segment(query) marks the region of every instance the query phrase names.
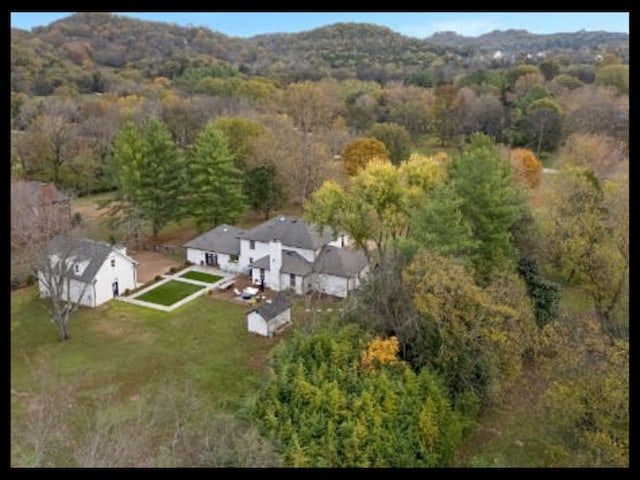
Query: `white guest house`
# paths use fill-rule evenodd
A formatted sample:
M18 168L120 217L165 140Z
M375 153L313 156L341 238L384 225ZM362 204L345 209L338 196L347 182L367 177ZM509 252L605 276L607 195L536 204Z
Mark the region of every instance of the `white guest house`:
M73 302L90 307L96 307L115 297L119 296L127 289L135 289L137 285L137 261L126 255L126 247L119 245L113 245L88 239L75 239L60 237L56 237L49 243L47 260L49 264L41 265L38 269L38 280L41 299L50 296L49 287L53 284L57 285L63 296Z

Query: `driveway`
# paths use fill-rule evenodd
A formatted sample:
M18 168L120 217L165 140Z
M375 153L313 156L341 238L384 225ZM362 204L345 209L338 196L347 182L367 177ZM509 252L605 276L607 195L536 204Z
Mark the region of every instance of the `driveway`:
M163 275L167 273L171 267L179 268L184 267L184 265L163 255L162 253L150 251L138 251L133 250L126 252L132 256L139 263L137 271L138 276L137 280L140 284L145 283L153 279L158 275Z

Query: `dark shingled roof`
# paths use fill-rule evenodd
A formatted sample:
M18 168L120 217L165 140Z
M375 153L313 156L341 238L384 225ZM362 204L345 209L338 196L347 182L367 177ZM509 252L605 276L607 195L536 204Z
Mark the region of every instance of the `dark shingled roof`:
M314 272L348 278L349 278L361 272L364 267L368 264L366 257L360 252L332 246L325 246L318 256L314 265Z
M261 306L251 311L257 313L261 316L268 322L274 318L281 313L287 310L291 305L285 295L279 294L269 304L267 301L263 302Z
M307 225L302 218L287 216L277 216L241 235L242 239L264 242L269 242L273 240L279 240L283 247L293 247L311 250L316 250L331 241L333 237L331 229L327 227L322 230L322 235L318 235L315 225Z
M72 278L80 281L84 283L88 283L92 281L100 268L104 263L112 252L116 252L126 258L137 264L135 260L117 251L113 246L106 242L95 241L89 239L67 238L59 236L51 240L49 244L49 256L54 254L63 259L69 259L69 265L68 269L72 269L75 263L89 262L85 269L78 276L73 269L71 272Z
M222 224L217 227L184 244L183 247L209 251L223 254L236 255L240 255L240 243L239 236L247 232L242 229L224 224Z
M282 273L299 275L304 277L305 276L312 272L312 264L299 254L296 252L288 250L282 250L282 264L280 272ZM266 270L270 270L270 256L268 255L259 259L252 264L252 268L261 268Z

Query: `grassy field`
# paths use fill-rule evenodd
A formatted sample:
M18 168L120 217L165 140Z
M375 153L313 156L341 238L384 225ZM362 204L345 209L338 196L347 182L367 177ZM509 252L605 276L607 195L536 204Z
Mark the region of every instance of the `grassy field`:
M206 390L211 399L225 403L233 401L249 387L245 381L256 377L267 353L276 341L249 335L246 329L245 307L204 297L198 298L172 312L166 313L122 302L113 301L94 309L81 308L71 320L71 339L63 343L58 342L56 329L51 323L34 286L12 292L11 319L11 388L24 393L31 389L29 367L43 360L51 364L62 380L74 383L83 392L88 393L107 384L115 385L122 399L144 391L147 386L165 378L188 377Z
M121 302L113 301L94 309L81 308L71 319L71 338L64 343L58 342L56 328L51 323L34 286L11 293L11 417L13 425L22 425L26 415L37 401L39 389L38 371L46 370L48 380L57 389L71 389L73 395L68 399L81 409L106 392L110 394L110 408L125 415L136 402L152 398L157 390L167 381L190 382L207 400L207 408L214 412L235 410L240 399L253 389L262 372L269 351L277 340L247 334L244 306L201 297L169 314ZM12 434L12 449L21 441Z
M135 298L138 300L154 303L166 306L172 305L182 299L204 288L203 286L196 285L184 282L176 281L172 280L157 287Z
M223 278L220 276L214 275L196 271L189 271L179 277L204 282L213 284Z

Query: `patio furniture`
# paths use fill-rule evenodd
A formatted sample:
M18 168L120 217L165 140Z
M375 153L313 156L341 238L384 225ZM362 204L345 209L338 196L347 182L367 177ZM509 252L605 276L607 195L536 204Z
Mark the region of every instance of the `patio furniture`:
M259 289L257 288L252 287L248 286L242 291L242 295L241 295L243 299L249 299L255 296L259 291Z

